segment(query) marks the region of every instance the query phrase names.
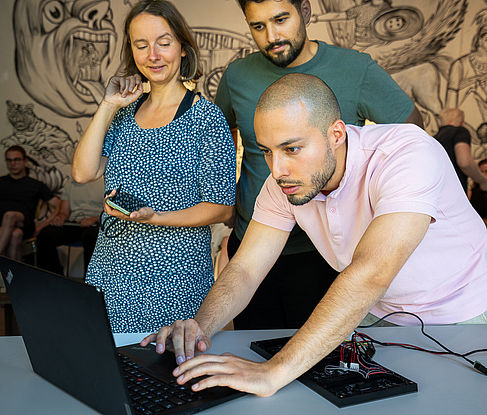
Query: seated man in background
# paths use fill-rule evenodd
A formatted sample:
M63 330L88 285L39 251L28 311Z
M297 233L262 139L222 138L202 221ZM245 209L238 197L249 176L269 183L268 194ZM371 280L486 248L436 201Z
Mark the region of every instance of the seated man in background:
M84 249L84 269L85 273L95 247L98 231L100 214L103 210L104 197L103 179L85 184L79 184L69 179L65 185L61 199L61 207L49 226L43 229L38 236L38 266L59 274L63 274L63 269L60 263L57 248L59 246L81 241Z
M20 146L16 145L8 148L5 153L6 166L10 174L0 177L0 218L1 222L0 231L0 253L17 260L21 260L21 244L23 239L32 236L36 231L49 224L59 207L59 201L44 183L27 176L27 159L25 150ZM53 213L45 220L36 225L34 219L39 200L47 201Z
M481 172L472 156L471 149L471 136L468 130L464 126L464 112L457 108L449 108L443 110L440 115L442 124L438 132L435 137L442 145L445 149L453 165L464 190L467 194L468 184L468 177L471 178L487 191L487 178Z
M369 313L372 320L392 313L413 312L427 324L487 323L487 270L487 230L465 195L449 159L439 143L414 124L356 126L344 124L336 98L325 83L313 75L289 73L268 87L259 100L254 119L257 142L271 171L257 199L252 220L237 252L216 281L193 320L178 321L144 338L142 346L156 340L156 352L161 353L168 347L174 348L178 365L173 373L181 384L199 376L210 375L191 386L194 391L221 385L267 397L302 374L335 349ZM281 351L267 362L254 362L232 355L194 355L195 348L203 353L211 346L210 337L244 308L279 255L296 223L306 232L322 256L340 273L306 321ZM387 318L392 324L417 325L420 321L408 314L394 314ZM302 272L307 273L306 263L302 263Z

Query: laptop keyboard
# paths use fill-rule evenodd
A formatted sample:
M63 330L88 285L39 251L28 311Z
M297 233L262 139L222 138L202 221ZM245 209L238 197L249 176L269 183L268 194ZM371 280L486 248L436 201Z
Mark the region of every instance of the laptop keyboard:
M181 407L188 403L203 399L201 395L192 391L189 385L181 385L177 384L176 380L165 382L154 378L141 371L136 363L126 356L119 354L121 365L126 382L130 398L132 402L132 406L136 413L145 415L171 413L174 408Z

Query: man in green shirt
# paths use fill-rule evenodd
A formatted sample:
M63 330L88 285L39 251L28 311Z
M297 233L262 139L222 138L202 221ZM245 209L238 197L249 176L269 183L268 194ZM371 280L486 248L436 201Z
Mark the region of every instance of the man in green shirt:
M256 143L253 121L254 113L259 97L271 83L288 73L305 73L317 76L326 82L337 96L344 121L349 124L363 125L366 119L379 123L393 123L412 122L422 127L421 117L414 104L386 72L369 55L307 39L306 26L311 16L310 0L238 0L259 51L230 64L223 76L217 92L216 103L222 110L231 128L239 130L244 148L241 174L237 188L235 227L230 236L228 248L230 258L236 252L252 216L255 201L265 180L270 172ZM302 325L335 278L336 273L317 252L304 232L297 226L291 234L285 249L247 307L234 321L235 329L296 328Z

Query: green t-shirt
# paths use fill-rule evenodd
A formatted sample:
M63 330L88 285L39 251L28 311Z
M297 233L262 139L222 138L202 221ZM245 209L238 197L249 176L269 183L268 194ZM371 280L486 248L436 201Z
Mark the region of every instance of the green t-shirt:
M255 201L265 180L270 172L263 156L257 145L253 125L254 113L259 97L270 84L288 73L305 73L314 75L325 81L334 92L340 105L343 121L347 124L363 125L366 119L379 123L400 123L405 121L414 109L414 104L384 69L383 69L367 54L326 44L320 41L316 55L309 61L299 66L291 68L282 68L273 64L259 52L254 53L231 63L225 72L218 87L215 103L221 108L231 128L239 128L244 149L240 179L237 188L236 202L237 214L235 226L236 237L242 239L253 213ZM306 252L315 248L302 230L295 226L283 254Z

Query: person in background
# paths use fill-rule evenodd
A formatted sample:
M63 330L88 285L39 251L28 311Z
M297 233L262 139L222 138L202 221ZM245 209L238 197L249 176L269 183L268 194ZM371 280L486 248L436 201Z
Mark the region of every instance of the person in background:
M194 316L214 281L209 224L229 221L232 217L235 193L235 151L230 131L221 111L212 103L187 89L184 82L197 80L201 76L199 52L188 25L171 2L162 0L142 0L132 8L125 21L124 31L125 37L123 53L124 76L115 76L109 82L103 100L75 150L72 171L73 180L84 183L105 176L105 193L116 201L128 201L129 216L106 205L94 254L88 267L86 282L103 289L113 332L141 332L152 331L163 325ZM143 93L143 81L148 81L150 93Z
M27 159L25 149L17 144L8 148L5 153L6 166L10 174L0 177L0 219L1 223L0 230L0 253L17 260L21 260L21 248L22 240L31 236L38 232L52 221L59 208L59 201L45 184L27 176ZM40 199L48 203L51 213L48 218L36 224L35 219L36 208Z
M413 102L381 67L366 54L310 40L307 35L306 28L311 16L310 0L238 0L259 51L231 63L224 74L218 88L215 102L222 110L231 128L239 131L244 149L241 173L237 187L235 226L228 242L229 258L235 254L251 219L256 198L270 171L256 143L253 118L258 99L265 89L273 82L284 75L295 72L312 74L326 81L335 92L341 106L344 121L351 124L363 125L366 119L379 123L395 123L412 122L422 126L422 119ZM248 306L234 321L235 329L295 328L302 325L337 274L318 253L305 233L296 226L289 239L288 244ZM306 262L306 273L301 267Z
M59 211L52 220L50 225L41 230L37 238L38 252L38 258L37 262L39 267L63 275L63 269L60 263L56 247L80 241L83 248L84 265L85 273L95 247L98 234L100 214L103 210L104 191L102 179L85 184L78 184L69 178L63 189Z
M252 220L237 253L221 273L193 320L179 321L144 338L141 346L156 340L156 352L163 353L166 348L174 349L178 367L172 372L180 385L199 377L191 386L194 392L216 386L225 386L262 396L269 396L308 370L342 343L360 323L384 317L393 325L420 325L413 313L427 324L487 324L487 242L487 231L480 218L466 198L447 155L437 141L415 125L369 125L361 128L342 122L339 105L332 91L321 79L309 74L288 74L271 85L259 100L254 119L257 142L271 171L257 199ZM304 229L319 251L340 273L303 325L279 352L266 362L255 362L227 353L220 355L202 354L195 356L194 351L205 352L211 345L210 337L244 308L284 247L291 230L296 223ZM301 262L302 272L307 273L307 263Z
M477 128L476 132L479 140L481 144L487 144L487 122L482 122Z
M469 191L469 198L472 205L481 217L486 225L487 227L487 191L481 189L479 183L474 183L473 187ZM482 174L487 178L487 159L484 159L478 162L478 166Z
M444 110L440 113L441 123L440 129L434 137L439 141L446 151L453 165L464 190L467 194L468 186L468 176L476 182L480 184L484 190L487 190L487 178L481 172L473 158L471 152L471 137L469 132L464 126L464 112L458 108L449 108Z

